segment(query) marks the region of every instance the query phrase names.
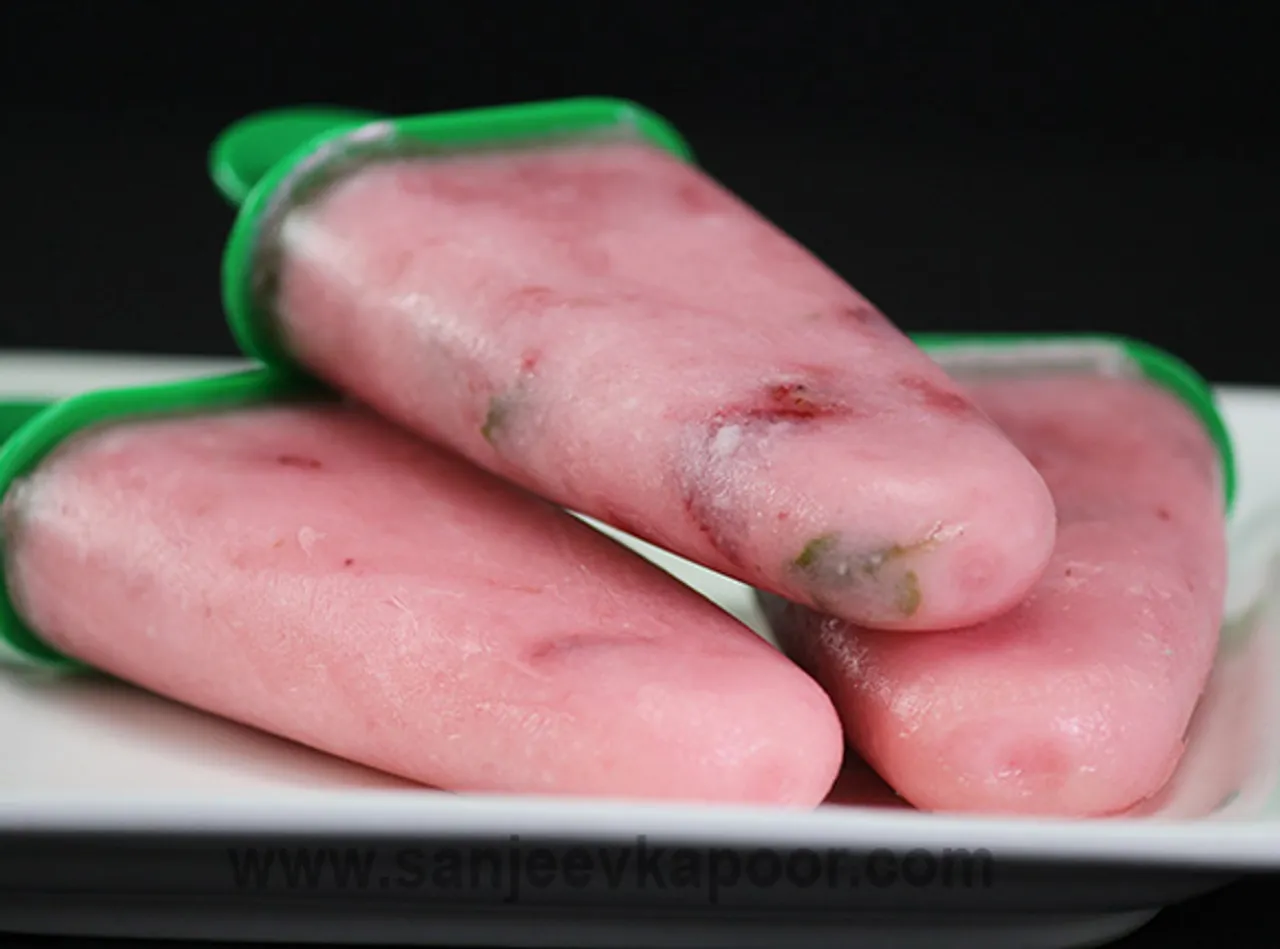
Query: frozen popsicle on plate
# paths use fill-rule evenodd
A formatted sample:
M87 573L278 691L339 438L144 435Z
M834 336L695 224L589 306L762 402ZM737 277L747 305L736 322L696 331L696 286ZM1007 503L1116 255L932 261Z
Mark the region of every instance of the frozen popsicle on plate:
M216 176L228 194L244 203L225 258L225 300L240 342L249 354L323 378L406 427L531 490L732 576L870 626L906 629L948 628L986 619L1014 605L1036 580L1052 549L1054 518L1051 496L1035 470L942 371L858 293L805 249L696 167L682 141L662 120L633 105L605 100L578 100L371 123L340 114L323 135L324 113L275 113L234 126L214 149Z
M1230 462L1223 429L1207 426L1190 405L1150 379L1078 375L1068 371L1024 378L994 376L969 385L969 394L1031 459L1054 492L1059 520L1055 552L1044 575L1021 605L999 618L963 630L897 635L857 627L769 596L765 610L785 651L816 676L836 702L851 743L901 795L921 809L1081 816L1117 813L1156 792L1171 774L1183 748L1184 733L1211 669L1222 618L1226 572L1224 485Z
M823 800L839 767L843 742L831 702L813 681L765 642L688 588L569 515L403 432L359 406L297 395L292 382L259 371L227 378L77 397L32 418L0 450L3 563L0 586L0 640L36 661L74 660L184 703L388 772L450 790L548 793L811 806Z

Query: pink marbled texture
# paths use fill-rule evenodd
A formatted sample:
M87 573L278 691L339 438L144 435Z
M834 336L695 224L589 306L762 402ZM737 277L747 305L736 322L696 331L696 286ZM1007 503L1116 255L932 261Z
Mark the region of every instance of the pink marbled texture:
M57 648L147 690L358 762L448 790L520 792L813 806L823 800L839 767L843 739L831 703L811 679L720 609L574 518L351 406L265 408L204 417L124 423L82 434L65 444L4 498L3 538L9 588L25 620Z
M987 619L1013 606L1039 577L1053 546L1052 497L1033 468L937 366L831 269L702 172L646 144L610 142L371 163L289 212L271 244L279 260L270 305L287 348L304 366L405 426L542 495L747 582L871 626L906 629L947 628Z

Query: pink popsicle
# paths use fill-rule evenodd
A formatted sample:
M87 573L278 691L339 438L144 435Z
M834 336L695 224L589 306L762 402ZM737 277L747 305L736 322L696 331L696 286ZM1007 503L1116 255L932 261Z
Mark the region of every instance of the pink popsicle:
M963 630L905 636L861 629L769 597L765 607L783 647L832 694L852 744L907 800L924 809L1078 816L1116 813L1155 793L1168 778L1182 753L1184 733L1211 669L1224 606L1226 562L1224 514L1215 446L1189 411L1163 391L1136 381L1069 377L985 383L969 391L1036 465L1054 493L1060 519L1055 552L1042 579L1021 606L998 619Z
M700 171L651 146L622 140L465 155L372 160L345 173L283 215L260 244L259 296L287 349L306 367L400 423L538 494L753 584L878 628L945 628L981 621L1014 605L1036 580L1053 547L1053 500L1039 475L942 372L860 295L812 255Z
M547 793L814 806L822 800L838 772L843 745L836 713L820 688L778 652L700 596L557 508L527 495L359 409L335 405L261 408L216 415L120 424L86 432L65 443L3 499L3 541L11 595L25 621L57 649L157 693L367 765L449 790Z

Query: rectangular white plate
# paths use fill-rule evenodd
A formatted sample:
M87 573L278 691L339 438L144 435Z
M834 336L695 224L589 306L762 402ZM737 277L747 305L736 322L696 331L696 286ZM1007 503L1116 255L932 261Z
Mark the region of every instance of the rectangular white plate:
M1167 792L1140 816L1084 821L956 817L915 812L897 805L829 806L815 812L452 795L426 790L111 683L55 680L0 666L0 926L34 931L376 941L385 940L621 945L673 938L689 945L765 943L802 924L809 940L848 939L853 926L869 942L944 944L1076 945L1138 926L1160 904L1216 884L1232 873L1280 868L1280 611L1267 602L1280 516L1280 391L1227 389L1222 401L1238 447L1241 487L1233 530L1232 611L1239 617L1225 641L1215 679L1193 727L1186 759ZM289 835L331 841L510 837L631 845L639 838L702 847L847 849L851 852L985 849L1011 873L1005 890L962 899L939 888L870 889L828 898L820 915L812 893L771 891L785 917L747 918L745 907L663 909L668 893L611 892L597 904L615 913L584 922L582 906L559 918L548 906L530 916L431 908L421 900L393 912L371 895L335 894L295 915L302 894L259 894L251 904L276 906L269 918L245 909L245 893L228 887L225 850L202 852L177 837L195 833L251 840ZM167 380L240 368L241 361L180 358L0 353L0 396L69 394L91 388ZM768 636L749 588L637 541L622 539ZM188 858L187 900L204 892L200 908L156 895L161 840L167 866ZM88 844L120 833L149 839L150 871ZM1033 905L1062 915L1029 921L1015 912ZM636 928L644 920L663 920L661 932ZM621 904L648 907L628 917ZM127 892L141 900L129 916Z

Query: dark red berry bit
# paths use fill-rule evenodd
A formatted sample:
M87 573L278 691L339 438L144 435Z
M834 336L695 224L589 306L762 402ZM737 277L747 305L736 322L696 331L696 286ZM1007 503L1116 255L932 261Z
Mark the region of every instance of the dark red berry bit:
M611 508L605 508L601 514L600 520L631 535L644 538L645 534L631 519Z
M904 376L899 379L900 385L922 397L926 405L946 414L958 416L974 413L974 406L966 397L954 391L950 391L923 377L917 376Z
M526 285L513 292L512 297L513 301L518 303L547 304L555 300L556 294L552 288L540 285Z
M685 209L695 214L704 214L717 210L719 196L708 186L701 184L687 183L679 187L677 196L680 203Z
M741 405L729 408L719 413L717 420L725 424L732 424L737 421L781 422L786 421L805 421L847 415L849 411L848 407L836 401L822 397L809 386L802 383L782 383L768 386L754 399Z
M687 492L682 499L686 514L701 534L706 537L712 548L729 563L736 566L740 564L740 555L736 545L727 535L721 525L721 520L709 507L703 498L695 492Z
M277 457L277 463L283 466L308 470L320 470L323 466L319 460L306 456L290 454L282 454Z
M859 325L870 326L886 322L885 317L875 308L867 304L847 304L839 307L836 314L842 319L849 320Z

